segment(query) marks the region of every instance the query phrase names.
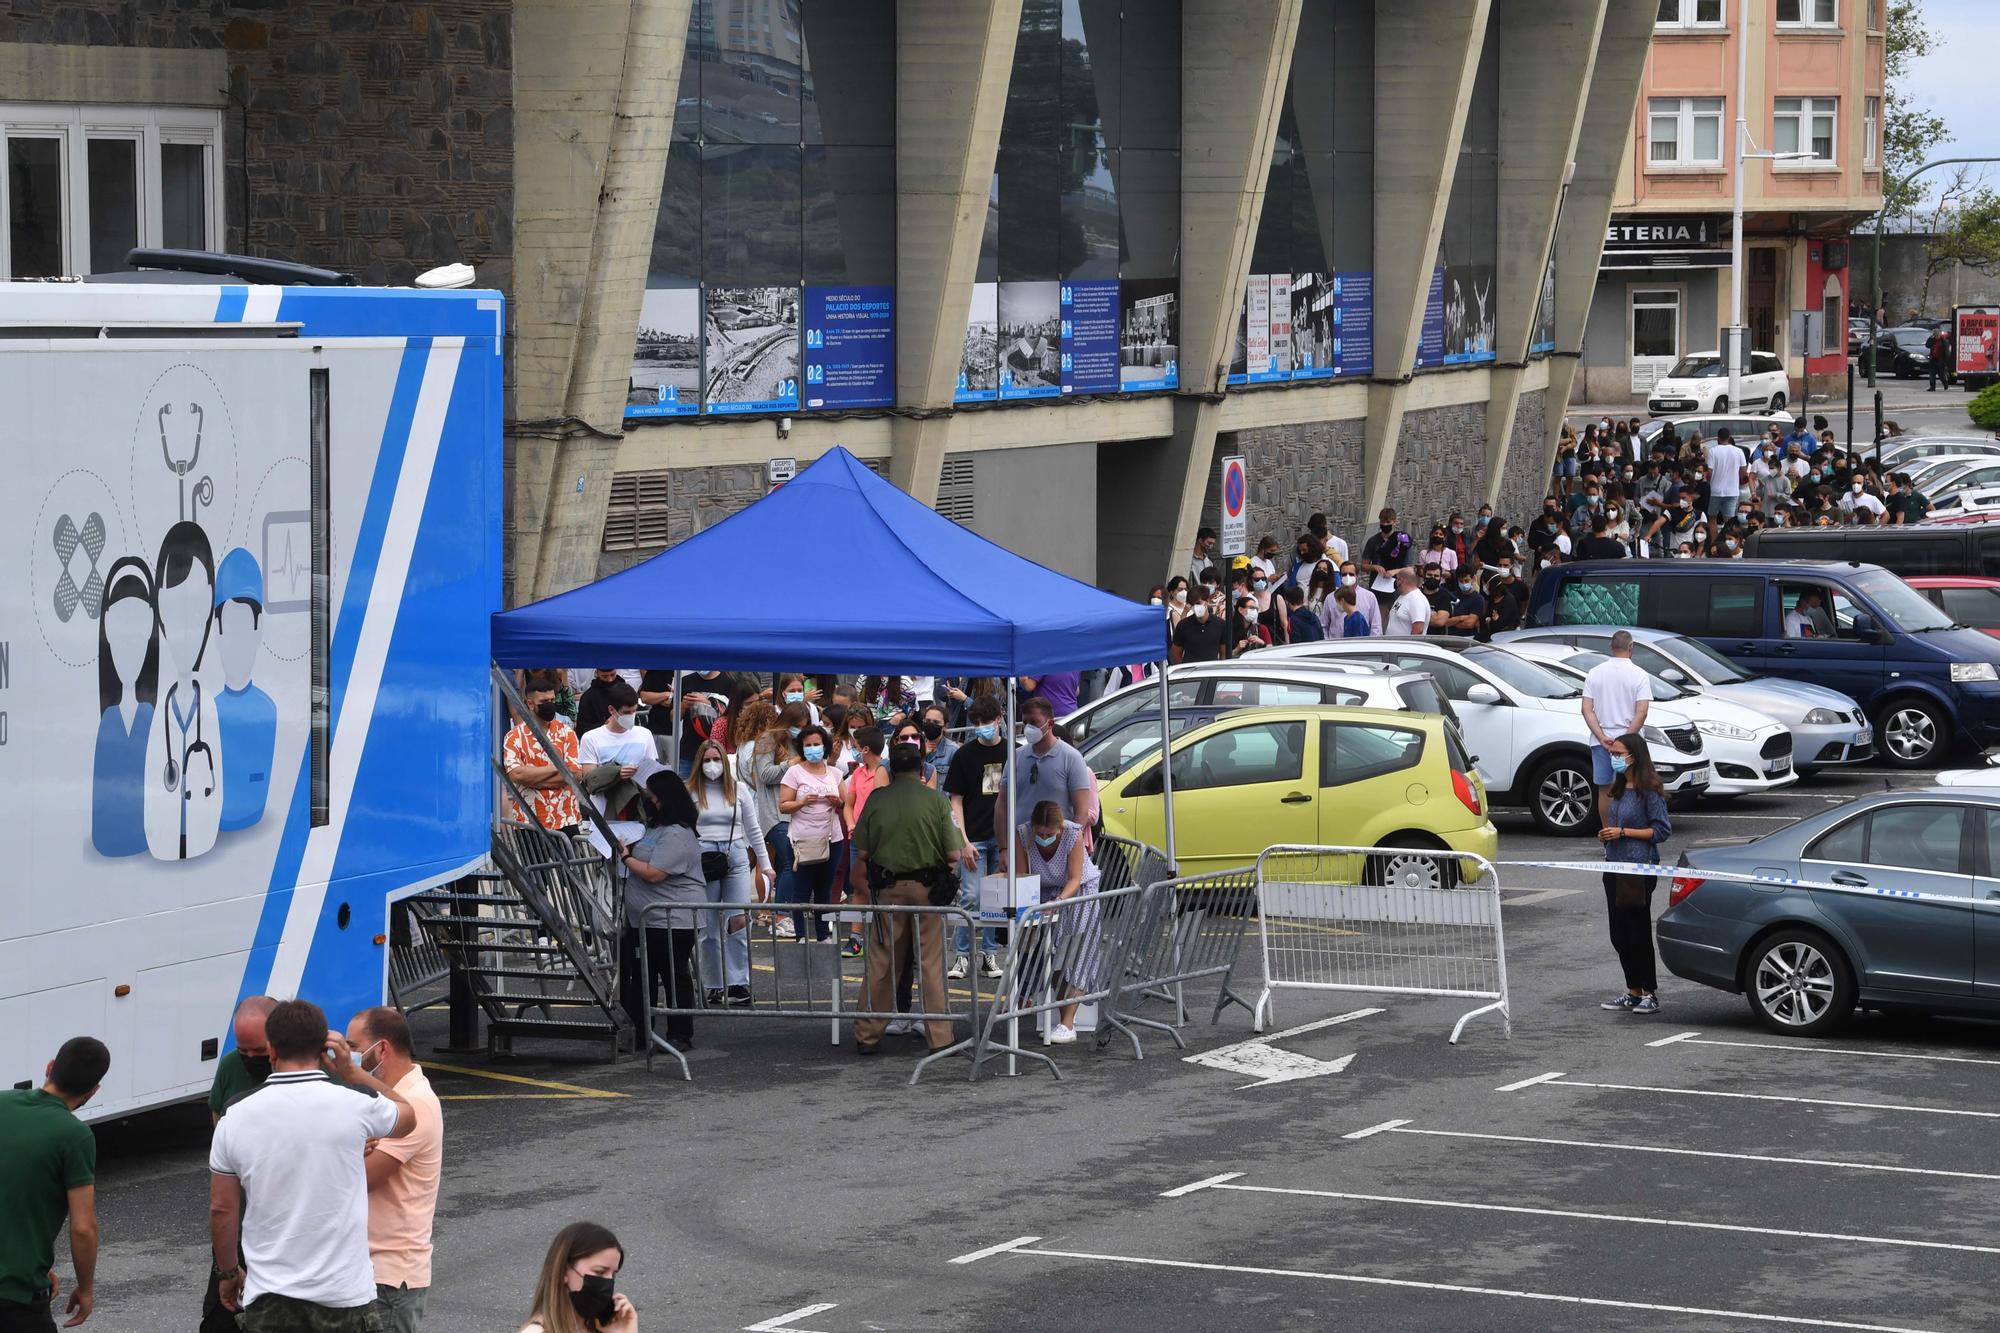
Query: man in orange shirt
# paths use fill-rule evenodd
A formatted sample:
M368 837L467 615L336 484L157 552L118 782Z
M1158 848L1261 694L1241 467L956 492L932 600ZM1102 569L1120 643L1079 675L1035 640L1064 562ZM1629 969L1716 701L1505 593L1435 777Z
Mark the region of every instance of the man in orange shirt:
M374 1141L365 1157L368 1191L368 1239L377 1292L375 1307L385 1333L418 1333L431 1276L433 1222L441 1176L443 1130L440 1104L421 1067L413 1062L408 1020L394 1008L377 1007L357 1013L347 1027L346 1039L366 1070L406 1100L415 1112L416 1125L408 1137Z
M537 819L550 831L569 830L582 822L582 813L576 796L525 720L512 725L503 742L503 761L509 779L531 798ZM527 673L522 699L534 713L563 761L574 772L581 762L578 734L556 711L557 681L553 672L539 671ZM525 813L509 798L507 815L516 822L528 822Z

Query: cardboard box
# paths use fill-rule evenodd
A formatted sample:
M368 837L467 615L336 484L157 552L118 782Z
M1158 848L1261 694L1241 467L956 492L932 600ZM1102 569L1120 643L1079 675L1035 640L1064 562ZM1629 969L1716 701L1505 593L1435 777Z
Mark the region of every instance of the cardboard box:
M1010 882L1005 874L984 876L980 882L979 911L982 920L991 921L1011 920L1021 909L1038 906L1041 899L1040 876L1020 876Z

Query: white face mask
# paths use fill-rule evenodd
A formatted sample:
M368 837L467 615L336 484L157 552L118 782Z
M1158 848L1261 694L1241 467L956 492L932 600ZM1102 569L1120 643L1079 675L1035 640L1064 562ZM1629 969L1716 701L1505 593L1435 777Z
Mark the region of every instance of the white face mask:
M1171 594L1174 601L1178 604L1185 604L1188 600L1188 592L1184 589L1177 589Z
M704 777L712 781L718 781L723 777L724 765L718 760L706 760L702 765L702 770Z
M1159 606L1163 604L1163 598L1156 596L1149 598L1149 603L1154 606Z
M1208 613L1208 607L1206 603L1198 603L1193 606L1192 611L1196 619L1205 619Z
M1042 728L1033 724L1028 724L1023 727L1023 741L1030 746L1039 745L1046 736Z

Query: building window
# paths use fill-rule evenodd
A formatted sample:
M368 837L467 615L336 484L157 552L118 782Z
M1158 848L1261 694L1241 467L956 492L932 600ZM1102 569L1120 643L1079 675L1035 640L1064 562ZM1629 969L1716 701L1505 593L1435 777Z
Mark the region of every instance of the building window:
M1722 161L1721 146L1724 102L1722 98L1656 98L1649 101L1649 164L1655 166L1693 165L1718 167Z
M1837 0L1777 0L1776 16L1778 24L1817 27L1837 27Z
M1679 356L1681 299L1679 289L1636 289L1631 296L1633 354L1634 358L1675 359Z
M220 248L221 112L195 109L0 104L0 141L4 141L4 173L0 173L0 280L123 271L127 253L135 247Z
M1778 153L1809 152L1814 163L1831 163L1834 159L1837 98L1777 98L1774 109L1773 146Z
M1663 28L1723 27L1724 22L1724 0L1660 0L1657 26Z
M1879 147L1881 99L1874 97L1866 97L1864 104L1863 137L1863 161L1865 166L1873 167L1877 164Z

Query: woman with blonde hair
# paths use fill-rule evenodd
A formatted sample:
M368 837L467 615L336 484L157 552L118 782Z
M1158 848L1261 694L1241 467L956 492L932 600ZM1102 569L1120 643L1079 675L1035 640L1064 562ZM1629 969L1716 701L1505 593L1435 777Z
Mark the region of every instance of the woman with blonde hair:
M575 1222L558 1232L545 1258L536 1286L532 1311L519 1333L638 1333L637 1311L628 1297L615 1291L615 1281L624 1261L623 1247L609 1230L593 1222Z
M746 904L767 900L772 866L755 799L747 785L738 783L722 746L712 739L702 742L694 754L691 787L697 809L697 835L701 847L708 902ZM699 968L708 1006L751 1004L746 910L744 914L702 913L699 923Z

